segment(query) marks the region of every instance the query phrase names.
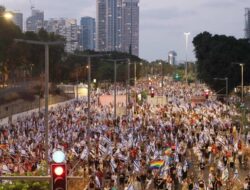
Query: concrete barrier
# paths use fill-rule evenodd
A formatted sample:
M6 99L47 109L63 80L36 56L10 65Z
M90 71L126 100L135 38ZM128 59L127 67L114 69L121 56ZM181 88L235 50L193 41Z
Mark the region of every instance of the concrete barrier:
M0 125L4 125L9 123L10 122L15 122L20 118L26 117L31 115L33 113L37 113L38 115L39 109L39 104L34 104L37 106L30 106L26 101L26 104L19 104L18 106L17 102L14 103L2 106L0 107L5 107L8 106L12 109L11 110L6 110L10 112L7 112L8 115L0 119ZM60 102L54 101L50 101L49 109L51 109L51 107L59 106L60 105L64 105L71 102L75 100L76 99L64 100L59 98L59 99L56 100L63 100ZM44 108L44 100L42 100L40 105L41 105L40 109L43 110ZM23 106L23 110L25 110L26 111L21 111L18 113L16 113L20 110L19 107L20 107ZM19 101L18 101L19 103L21 102ZM0 108L2 109L4 108Z

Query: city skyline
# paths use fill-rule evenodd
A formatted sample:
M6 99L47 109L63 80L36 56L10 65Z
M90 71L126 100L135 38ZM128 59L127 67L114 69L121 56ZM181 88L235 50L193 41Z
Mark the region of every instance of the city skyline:
M245 18L244 19L245 8L250 6L248 0L222 0L218 1L214 0L203 0L205 1L193 0L188 2L184 0L178 0L174 2L167 2L164 0L157 0L157 3L150 0L141 0L139 4L140 8L140 51L139 56L144 59L151 61L157 59L167 60L168 53L171 49L177 52L177 60L185 60L185 39L184 32L189 32L191 33L188 46L188 60L194 60L195 58L192 49L191 41L199 32L207 31L213 34L223 34L233 36L237 38L244 38ZM96 1L90 0L74 0L71 2L55 0L52 3L46 0L42 1L32 1L32 6L28 0L0 0L0 4L4 5L9 10L17 10L24 14L24 20L31 15L30 7L33 6L37 9L44 11L45 19L54 18L76 18L79 24L81 17L88 16L96 18Z

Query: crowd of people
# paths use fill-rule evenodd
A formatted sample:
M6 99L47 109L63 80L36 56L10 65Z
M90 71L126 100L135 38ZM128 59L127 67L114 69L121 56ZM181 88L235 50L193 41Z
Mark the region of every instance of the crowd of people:
M250 133L246 134L246 138L242 138L240 124L233 120L238 114L233 105L223 104L212 97L202 98L197 101L192 101L192 97L203 97L207 87L203 84L187 84L171 81L167 76L164 80L164 87L157 88L158 80L149 82L145 81L138 82L134 92L140 92L153 87L159 91L163 88L165 104L153 104L147 101L133 101L133 105L127 111L128 115L119 115L114 119L114 105L111 103L107 105L100 105L99 97L104 94L102 90L92 92L91 97L90 122L88 127L88 105L87 98L78 99L61 106L52 107L49 112L49 162L52 162L51 157L53 152L60 149L65 152L69 173L79 172L89 178L88 189L122 190L163 189L172 190L176 189L189 190L210 189L208 190L240 188L250 189L250 175L244 167L248 164L248 156L245 151L250 145ZM43 115L35 113L24 118L20 118L16 123L0 126L0 144L5 146L0 146L0 174L9 175L14 173L23 174L30 172L35 173L45 165L45 148L44 144L45 128ZM126 89L119 85L118 94L126 94ZM104 92L113 95L113 88Z

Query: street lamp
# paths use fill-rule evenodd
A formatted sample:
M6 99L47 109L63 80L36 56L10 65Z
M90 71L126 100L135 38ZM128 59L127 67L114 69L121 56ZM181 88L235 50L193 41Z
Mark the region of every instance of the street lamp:
M116 83L117 81L117 62L127 61L127 59L110 59L106 61L112 61L114 64L114 118L116 121L116 114L117 116L116 111L117 104L116 106L117 103L116 103L117 87ZM126 105L126 111L127 109L127 103Z
M186 49L186 56L185 71L185 79L187 84L187 76L188 70L187 65L188 67L187 63L188 64L187 60L188 58L187 59L188 51L187 53L188 45L188 38L191 33L190 32L186 32L184 33L185 37L185 43L186 47L185 45Z
M87 134L89 134L90 122L90 103L91 87L91 58L96 57L101 57L105 55L110 55L108 54L102 54L86 55L80 55L74 54L74 56L83 57L87 57L88 63L86 67L88 70L88 110L87 125Z
M161 65L161 83L162 95L163 97L163 82L164 78L163 71L163 63L161 62L158 64Z
M244 89L244 64L242 63L239 64L241 68L241 100L243 103Z
M136 88L137 76L137 64L135 61L134 66L134 85ZM138 63L140 64L141 67L143 63L142 62Z
M242 63L234 63L232 64L236 64L240 66L241 68L241 102L243 102L244 94L244 65L246 64Z
M13 18L13 14L10 12L4 12L2 16L1 17L5 18L7 20L11 20Z
M127 61L128 59L128 63L127 78L127 83L126 92L127 90L126 95L126 110L127 120L128 118L128 111L127 107L128 109L128 105L130 101L130 67L131 61L128 57Z
M44 118L45 124L45 159L47 163L47 171L48 173L49 159L49 155L48 151L49 147L49 139L48 135L49 133L48 114L48 105L49 87L49 46L61 45L65 43L62 41L50 41L46 42L42 41L38 41L19 39L15 39L15 42L26 43L30 44L41 45L45 47L45 114Z

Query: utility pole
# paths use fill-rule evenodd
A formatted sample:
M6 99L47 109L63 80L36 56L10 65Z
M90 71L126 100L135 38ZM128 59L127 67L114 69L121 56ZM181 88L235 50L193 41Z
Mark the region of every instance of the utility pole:
M62 41L51 41L47 42L39 41L28 40L20 39L15 39L15 42L24 43L30 44L41 45L45 47L45 114L44 118L45 124L44 122L45 128L45 137L44 141L45 149L45 159L47 163L46 170L48 173L49 159L49 139L48 135L49 133L48 114L48 108L49 90L49 46L61 45L65 43Z
M102 54L86 55L80 55L74 54L74 56L83 57L87 58L88 66L88 110L87 117L88 115L87 120L87 134L89 134L90 124L90 118L91 112L90 114L91 102L90 103L91 96L90 98L91 94L91 58L96 57L101 57L106 55L110 55L108 54Z
M127 107L126 111L127 119L128 117L128 107L130 100L130 66L131 62L130 64L130 59L128 59L128 63L127 78L127 88L126 89L127 93L125 94L127 94L126 98L127 96L126 100L127 98L126 103L126 109Z
M241 66L241 100L243 104L244 96L244 64L242 63L238 64Z
M188 81L187 79L188 75L187 77L188 73L188 60L187 56L188 52L187 53L188 45L188 38L190 34L190 32L186 32L184 33L185 37L185 43L186 47L185 45L186 49L186 55L185 70L185 76L186 84Z
M106 61L112 61L114 64L114 118L116 121L117 110L116 112L117 108L117 102L116 104L117 100L116 102L117 90L117 62L127 61L129 59L109 59ZM126 111L127 109L127 103L126 105Z

